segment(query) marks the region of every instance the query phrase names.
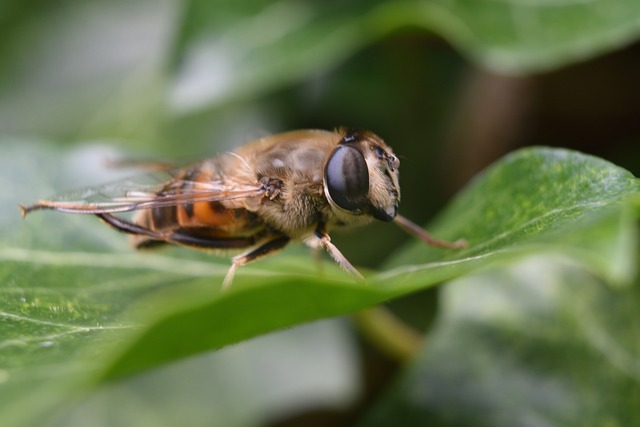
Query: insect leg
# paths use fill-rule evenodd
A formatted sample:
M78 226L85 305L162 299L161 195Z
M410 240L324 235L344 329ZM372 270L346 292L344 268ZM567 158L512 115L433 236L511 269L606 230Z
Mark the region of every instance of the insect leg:
M157 232L143 226L135 224L110 214L95 214L106 223L119 231L136 235L141 235L149 237L155 242L162 243L172 243L202 249L231 249L246 248L254 243L254 239L249 237L243 238L235 238L217 239L209 237L201 237L196 234L190 234L187 229L178 229L171 232L170 234ZM150 244L146 241L145 244Z
M361 281L365 281L364 277L347 259L331 241L330 237L326 232L324 224L319 224L311 238L306 240L305 243L312 248L324 248L328 252L338 265L348 272L358 280Z
M105 213L100 213L95 215L112 227L119 231L131 234L138 235L142 235L150 237L157 240L166 240L166 237L159 233L149 229L117 217L111 214Z
M281 249L288 244L290 238L286 236L280 236L280 235L263 243L247 252L237 256L232 259L232 263L223 281L223 290L229 289L233 280L237 268L248 263L273 253L274 252Z
M413 235L421 240L428 245L435 247L457 249L462 248L466 248L468 244L466 240L462 239L452 242L445 241L434 238L433 236L421 227L399 214L395 216L394 221L397 224L406 232Z
M186 229L178 229L173 232L167 237L165 239L166 242L179 244L200 249L242 249L255 245L255 239L252 237L228 238L216 238L205 236L200 236L197 232L193 233Z

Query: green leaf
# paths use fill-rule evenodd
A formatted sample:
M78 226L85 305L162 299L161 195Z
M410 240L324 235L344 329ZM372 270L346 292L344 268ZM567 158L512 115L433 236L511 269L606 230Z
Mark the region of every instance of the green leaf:
M269 425L291 414L296 414L312 405L320 405L326 409L341 409L356 398L359 388L358 349L356 341L346 319L331 319L268 335L220 350L174 363L126 379L105 384L82 396L79 402L45 425L49 427L82 427L99 425L149 427L170 427L181 425L192 427L249 427Z
M1 208L4 239L0 251L0 414L13 423L29 423L54 408L64 408L73 396L107 379L131 374L194 354L222 347L268 332L318 319L342 315L459 276L494 262L527 253L560 252L588 264L593 271L624 284L631 280L635 255L635 215L631 206L639 199L639 182L629 173L602 160L574 152L539 148L515 152L476 179L445 211L433 230L441 238L467 237L471 246L465 251L447 251L417 246L396 257L392 268L368 274L369 284L357 284L330 262L320 275L309 257L292 250L240 270L230 292L221 294L218 288L229 262L183 248L161 253L137 253L128 248L125 238L91 217L44 212L30 215L26 222L21 222L16 204L41 198L58 186L92 182L91 176L103 176L90 151L59 153L26 141L8 141L0 166L2 186L15 191L5 195ZM40 171L31 175L20 171Z
M639 182L632 174L601 159L562 149L530 148L510 154L473 181L451 204L433 224L439 235L452 239L463 236L469 241L469 249L465 251L463 264L486 263L487 258L499 258L530 251L555 250L577 257L614 283L625 283L634 279L636 260L629 256L636 250L636 235L631 232L636 215L634 208L623 207L629 202L634 207L638 201ZM407 265L438 256L438 250L419 244L399 253L389 262L387 267L397 267L384 273L385 278L404 273L403 281L409 280L412 267ZM456 268L466 268L458 260Z
M368 427L404 425L455 426L580 425L628 425L639 416L640 384L640 344L638 340L640 287L612 288L563 257L535 256L510 266L502 266L452 282L442 291L441 312L421 354L362 425Z

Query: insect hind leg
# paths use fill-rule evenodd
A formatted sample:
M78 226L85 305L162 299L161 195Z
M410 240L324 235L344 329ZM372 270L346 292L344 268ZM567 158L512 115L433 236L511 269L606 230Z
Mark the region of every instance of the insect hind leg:
M155 240L165 241L165 237L161 234L150 229L133 223L108 213L99 213L95 215L107 224L119 231L130 234L145 236Z
M228 242L208 239L198 239L187 234L175 233L169 237L144 227L107 213L95 214L107 224L119 231L139 236L145 236L159 243L166 242L179 243L189 246L193 246L201 248L221 248L220 242L224 242L228 248L235 247L239 247L239 243L246 244L250 240L246 239L236 239L237 242L231 239ZM271 254L285 247L290 241L289 237L281 235L276 235L273 239L268 240L253 248L249 251L233 258L232 263L223 281L223 290L227 290L230 286L233 280L236 270L241 266Z
M289 243L290 238L286 236L278 236L273 239L267 241L245 253L237 256L232 259L232 263L224 279L222 289L225 290L229 289L233 280L236 270L241 266L271 254L285 247Z

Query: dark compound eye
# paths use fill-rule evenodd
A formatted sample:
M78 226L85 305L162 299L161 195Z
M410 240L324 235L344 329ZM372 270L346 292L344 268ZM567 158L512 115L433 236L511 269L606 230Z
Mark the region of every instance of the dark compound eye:
M338 146L331 155L325 167L324 175L326 188L333 202L341 208L350 211L354 211L363 208L366 203L366 199L369 189L369 177L367 165L365 160L361 153L356 149L350 146Z

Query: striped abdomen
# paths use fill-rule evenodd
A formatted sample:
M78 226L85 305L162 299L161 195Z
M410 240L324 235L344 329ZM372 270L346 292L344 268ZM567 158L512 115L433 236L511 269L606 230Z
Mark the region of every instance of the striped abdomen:
M258 215L244 208L227 208L223 201L204 201L200 202L186 202L171 206L156 207L140 211L134 218L134 222L166 237L162 240L154 239L147 236L134 236L134 245L139 248L151 247L164 243L176 243L214 249L224 249L243 248L254 245L265 229L264 223L260 219ZM183 178L182 188L186 190L195 188L201 183L206 188L211 179L210 175L196 169L187 173Z

